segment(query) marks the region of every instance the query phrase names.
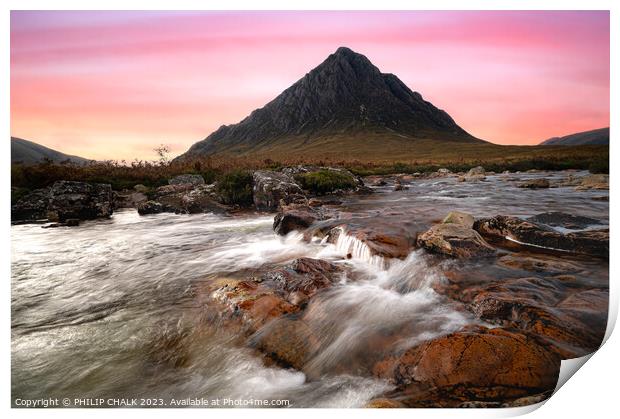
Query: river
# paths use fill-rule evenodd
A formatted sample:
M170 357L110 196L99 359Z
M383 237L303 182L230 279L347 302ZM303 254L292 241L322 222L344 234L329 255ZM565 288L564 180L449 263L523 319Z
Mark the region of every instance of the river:
M461 306L434 291L432 285L442 279L447 262L439 263L420 250L415 250L405 259L383 264L361 253L345 259L352 243L329 244L316 239L306 243L300 234L277 237L272 230L273 214L260 213L229 216L208 214L139 216L135 210L120 210L109 219L83 222L79 227L44 229L36 224L11 226L12 260L11 312L12 398L133 398L284 399L293 407L359 407L390 388L389 382L335 368L367 350L367 343L377 331L398 330L401 338L395 343L404 347L481 322ZM340 285L321 295L311 306L325 314L312 319L322 331L323 350L311 361L319 371L334 371L315 377L264 362L256 352L205 320L203 303L199 295L201 284L248 269L288 262L301 256L325 259L350 266L356 273L356 281L343 277ZM561 172L488 176L487 182L457 182L455 178L422 179L413 181L407 191L393 192L391 185L376 188L374 195L346 197L338 209L339 217L375 224L427 227L455 208L479 217L501 214L523 217L556 210L597 219L596 228L609 225L609 202L592 198L608 196L608 191L576 191L571 187L531 190L518 188L506 177L559 179L567 175ZM574 257L572 262L584 268L576 280L584 286L608 287L607 262ZM489 265L488 272L506 275ZM484 262L469 268L485 269Z

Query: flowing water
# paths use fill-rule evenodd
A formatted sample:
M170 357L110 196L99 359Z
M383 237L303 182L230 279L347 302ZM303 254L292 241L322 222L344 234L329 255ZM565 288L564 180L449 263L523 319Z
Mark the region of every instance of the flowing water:
M369 351L368 344L379 331L399 331L399 338L391 344L404 348L477 322L465 309L433 291L432 284L443 280L442 269L420 250L414 251L404 260L388 261L372 256L362 244L343 233L334 245L320 241L304 242L298 233L278 238L271 229L273 215L253 214L230 217L209 214L191 215L162 214L142 217L132 210L121 210L108 220L89 221L76 228L43 229L36 224L12 226L12 396L16 398L68 397L97 398L194 398L246 400L257 399L288 400L292 407L358 407L391 388L387 382L336 368ZM266 364L261 356L206 320L196 289L214 279L269 264L285 263L302 256L325 259L351 266L357 280L343 277L341 284L315 297L306 311L306 320L324 332L319 336L322 350L310 361L310 367L324 372L313 378L303 373ZM543 190L521 190L502 174L478 183L457 183L454 178L417 180L407 191L391 192L391 186L377 188L375 195L347 198L338 209L340 217L377 226L391 224L424 228L456 208L479 217L503 214L524 217L547 211L561 211L598 219L593 227L608 226L608 202L592 199L608 195L607 191L576 192L572 187ZM578 279L593 282L603 287L608 283L606 262L575 261L589 266L590 277ZM508 178L563 177L565 173L512 175Z

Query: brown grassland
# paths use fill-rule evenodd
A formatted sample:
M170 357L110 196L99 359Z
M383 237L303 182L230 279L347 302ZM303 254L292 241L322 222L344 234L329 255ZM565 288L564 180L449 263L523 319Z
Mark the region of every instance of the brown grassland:
M164 157L159 161L135 161L130 163L114 161L95 162L85 166L45 162L37 165L12 165L12 199L30 190L47 186L58 180L71 180L108 183L116 190L128 189L138 184L154 187L166 184L170 177L185 173L201 174L207 182L212 182L232 172L259 169L276 169L286 166L302 164L344 167L359 175L425 172L434 171L443 166L453 171L464 171L481 164L488 171L523 171L533 169L545 170L586 169L596 173L607 173L609 165L609 146L503 146L487 143L456 143L432 140L405 141L392 137L370 142L362 141L354 137L345 137L313 141L309 144L293 140L284 147L263 147L258 153L242 155L229 155L223 154L200 158L177 159L170 162Z

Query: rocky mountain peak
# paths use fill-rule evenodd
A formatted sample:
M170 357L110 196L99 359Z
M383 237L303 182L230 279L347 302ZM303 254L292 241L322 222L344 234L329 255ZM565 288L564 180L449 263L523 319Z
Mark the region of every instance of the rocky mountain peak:
M235 154L259 153L267 146L272 147L279 142L290 146L292 139L301 140L307 144L318 138L340 135L367 133L397 136L404 139L433 138L457 141L479 141L460 128L448 114L424 100L420 94L411 90L395 75L382 73L368 58L346 47L340 47L320 64L262 108L256 110L237 124L221 127L204 140L193 145L186 155L206 155L224 152Z

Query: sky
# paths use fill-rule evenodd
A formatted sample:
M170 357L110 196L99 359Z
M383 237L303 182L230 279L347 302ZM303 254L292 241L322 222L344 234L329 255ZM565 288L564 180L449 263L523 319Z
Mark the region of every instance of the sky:
M162 144L169 146L172 155L178 155L222 125L235 123L279 94L343 45L367 56L383 72L396 74L405 84L438 107L448 112L460 126L475 136L499 144L536 144L545 139L609 125L609 13L605 11L499 11L303 12L13 11L11 15L11 136L28 139L66 153L94 159L155 159L154 148Z

